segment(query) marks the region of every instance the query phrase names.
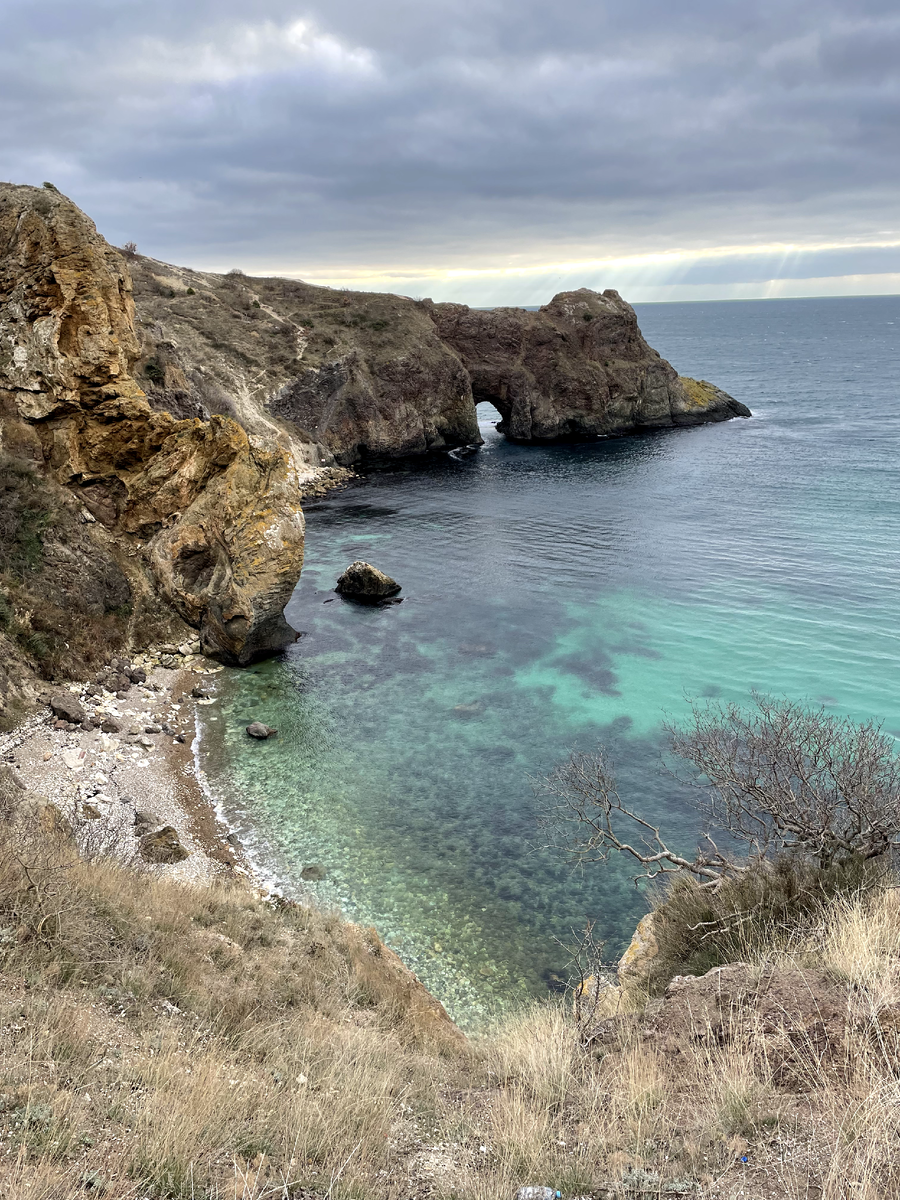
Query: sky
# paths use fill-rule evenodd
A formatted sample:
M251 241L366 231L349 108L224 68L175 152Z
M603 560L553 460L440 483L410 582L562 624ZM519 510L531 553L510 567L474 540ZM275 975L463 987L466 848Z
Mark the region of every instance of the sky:
M85 209L111 243L134 241L145 255L195 268L296 276L313 282L484 304L540 304L562 289L615 287L633 301L900 293L900 10L896 0L310 0L153 0L0 0L0 177L21 183L52 182Z

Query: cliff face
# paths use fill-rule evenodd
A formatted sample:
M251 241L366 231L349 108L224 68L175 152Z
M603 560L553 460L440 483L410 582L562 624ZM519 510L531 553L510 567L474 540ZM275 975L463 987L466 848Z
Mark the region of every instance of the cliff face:
M613 290L598 293L583 289L559 294L537 312L509 308L484 311L451 304L433 305L430 311L440 338L458 353L470 374L474 400L491 402L503 416L499 428L509 439L520 442L590 439L648 428L685 425L751 415L746 407L709 384L679 377L673 367L644 341L634 310Z
M282 431L308 462L355 464L479 443L475 404L487 399L501 411L505 436L520 442L591 439L650 428L694 424L750 415L747 408L710 384L684 379L643 340L634 310L613 291L561 293L537 313L513 308L484 311L385 294L343 292L295 281L193 272L138 257L133 265L143 355L137 373L153 405L180 412L233 412L246 427Z
M322 465L335 461L348 464L441 450L479 440L469 377L455 352L441 342L427 308L408 299L388 294L348 293L277 278L250 278L236 271L225 276L186 270L138 257L131 263L142 347L137 373L152 405L185 415L230 412L248 429L282 437L307 464Z
M199 630L205 652L240 665L283 646L293 636L281 614L302 566L303 526L295 461L280 446L247 432L228 417L177 420L167 412L153 411L131 371L142 350L135 328L130 276L119 252L110 247L76 206L53 190L0 184L0 391L4 447L28 445L30 458L81 503L115 549L147 566L159 591L185 621Z

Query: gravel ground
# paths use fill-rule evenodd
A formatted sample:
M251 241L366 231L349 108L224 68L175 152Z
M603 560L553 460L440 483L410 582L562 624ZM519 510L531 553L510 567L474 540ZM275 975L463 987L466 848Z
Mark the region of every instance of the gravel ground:
M57 805L75 825L80 841L88 850L142 862L134 827L136 810L150 810L162 826L172 825L189 856L171 865L143 864L145 868L172 878L203 884L226 872L249 873L240 852L226 841L227 830L218 822L196 775L191 743L194 737L196 706L215 702L190 696L193 689L211 684L222 668L205 659L187 669L166 669L138 657L133 664L146 666L147 682L133 684L124 695L83 684L54 689L79 701L86 714L95 721L111 721L120 727L119 732L63 728L49 708L31 717L13 731L0 737L0 760L14 766L25 786Z

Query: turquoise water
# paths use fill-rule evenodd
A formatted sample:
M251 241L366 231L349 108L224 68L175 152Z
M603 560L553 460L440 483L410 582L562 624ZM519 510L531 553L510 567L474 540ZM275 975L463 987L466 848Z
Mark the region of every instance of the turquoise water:
M661 769L661 721L684 714L689 696L746 699L753 688L813 701L900 732L897 467L900 399L900 297L638 306L646 338L684 373L713 380L754 409L753 420L568 447L511 447L485 423L485 447L470 459L403 465L308 507L307 566L286 615L305 635L283 658L224 679L217 719L203 743L206 768L228 814L285 891L314 896L377 928L465 1024L555 984L567 958L555 941L593 917L615 955L647 905L622 862L575 875L539 844L531 779L563 758L570 747L611 746L624 795L665 825L688 851L699 833L686 797ZM403 605L366 609L334 598L335 577L358 556L373 562L403 583ZM254 744L243 731L251 718L279 727L278 738ZM326 880L304 885L299 871L311 862L325 866Z

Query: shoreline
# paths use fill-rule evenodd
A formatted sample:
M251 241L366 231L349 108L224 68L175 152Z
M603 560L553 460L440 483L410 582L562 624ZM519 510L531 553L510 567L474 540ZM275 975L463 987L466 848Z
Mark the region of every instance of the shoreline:
M92 680L54 684L36 680L31 691L32 710L11 729L0 733L0 763L15 769L16 777L25 788L57 806L76 831L78 841L90 849L99 847L125 863L141 860L140 838L135 831L134 814L139 811L157 816L156 829L172 828L187 856L176 862L141 861L142 868L185 882L207 885L217 878L235 874L267 896L276 891L222 814L222 803L212 794L198 758L200 733L210 734L209 724L201 725L201 706L215 704L216 697L191 695L197 687L208 688L226 667L200 654L200 645L192 633L190 641L179 646L164 644L116 657ZM359 479L354 470L336 465L309 469L301 476L300 502L316 500ZM92 728L56 718L52 705L59 696L75 702ZM119 669L118 682L105 686L98 681ZM139 672L134 681L123 678L122 671Z
M126 665L130 672L147 677L116 693L94 682L73 683L53 689L51 704L72 701L85 713L85 721L79 725L56 718L49 704L0 737L0 761L14 768L21 785L56 805L75 829L77 839L87 852L104 854L169 878L203 886L233 874L252 884L259 883L240 846L229 841L229 833L199 775L194 749L200 705L216 702L201 695L224 668L209 660L167 646L131 657Z

